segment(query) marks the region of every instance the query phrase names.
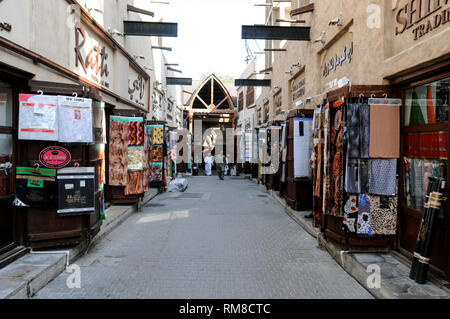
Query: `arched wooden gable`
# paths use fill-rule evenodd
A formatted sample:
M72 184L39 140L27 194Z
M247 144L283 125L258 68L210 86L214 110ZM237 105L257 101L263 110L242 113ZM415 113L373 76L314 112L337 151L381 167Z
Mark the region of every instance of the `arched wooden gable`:
M220 110L234 110L234 104L232 99L228 91L221 81L213 74L208 77L196 91L193 96L190 102L189 108L192 110L207 110L212 112Z

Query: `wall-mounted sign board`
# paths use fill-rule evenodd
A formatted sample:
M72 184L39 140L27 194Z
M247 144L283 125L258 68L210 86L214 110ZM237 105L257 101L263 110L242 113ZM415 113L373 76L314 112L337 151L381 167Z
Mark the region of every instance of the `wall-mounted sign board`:
M235 86L238 87L244 86L263 87L270 87L271 85L271 80L269 79L260 80L258 79L236 79L235 82Z
M124 34L130 36L150 36L173 37L178 37L178 24L176 23L151 22L134 21L124 21Z
M166 84L169 85L182 85L191 86L192 84L192 78L183 78L167 77L166 80Z
M242 25L242 39L255 39L278 40L289 40L306 41L310 41L310 27L292 27L253 25Z

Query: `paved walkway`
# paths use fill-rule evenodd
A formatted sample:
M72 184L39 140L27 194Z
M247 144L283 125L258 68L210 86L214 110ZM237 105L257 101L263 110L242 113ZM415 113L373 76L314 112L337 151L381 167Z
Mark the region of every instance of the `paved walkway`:
M230 177L223 181L214 177L189 177L189 189L184 193L168 193L158 196L145 207L141 213L134 214L97 244L89 253L75 263L81 267L81 289L68 289L66 283L69 274L63 273L38 293L36 298L275 298L371 298L370 294L334 262L326 252L318 249L316 241L288 216L278 204L264 193L260 187L251 181Z

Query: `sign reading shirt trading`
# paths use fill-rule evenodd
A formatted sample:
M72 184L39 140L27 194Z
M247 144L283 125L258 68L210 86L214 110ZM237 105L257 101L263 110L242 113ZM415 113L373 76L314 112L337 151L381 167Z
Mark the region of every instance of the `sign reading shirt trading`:
M48 168L55 169L60 169L66 167L70 163L71 159L71 153L66 149L62 147L56 146L52 146L46 148L40 152L39 157L39 162L44 166Z
M111 81L114 77L108 64L113 59L113 55L107 46L104 45L86 30L81 24L77 24L75 31L75 65L77 73L91 81L92 81L108 89L111 89Z
M407 30L411 30L413 36L415 41L437 28L449 22L450 22L450 4L448 0L422 0L418 1L414 0L410 0L407 4L399 9L396 14L396 19L397 25L395 28L395 35L397 36L404 33Z

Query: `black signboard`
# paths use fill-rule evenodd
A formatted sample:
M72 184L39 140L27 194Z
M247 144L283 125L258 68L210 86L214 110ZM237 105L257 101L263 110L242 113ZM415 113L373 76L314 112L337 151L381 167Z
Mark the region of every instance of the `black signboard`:
M178 37L178 24L176 23L151 22L134 21L124 21L124 34L128 36L150 36L173 37Z
M67 168L59 170L57 178L58 180L58 215L74 215L93 214L95 211L95 168L93 167L84 168L83 166L78 168Z
M285 27L281 26L249 25L242 25L242 39L256 39L279 40L291 40L306 41L310 41L310 27Z

